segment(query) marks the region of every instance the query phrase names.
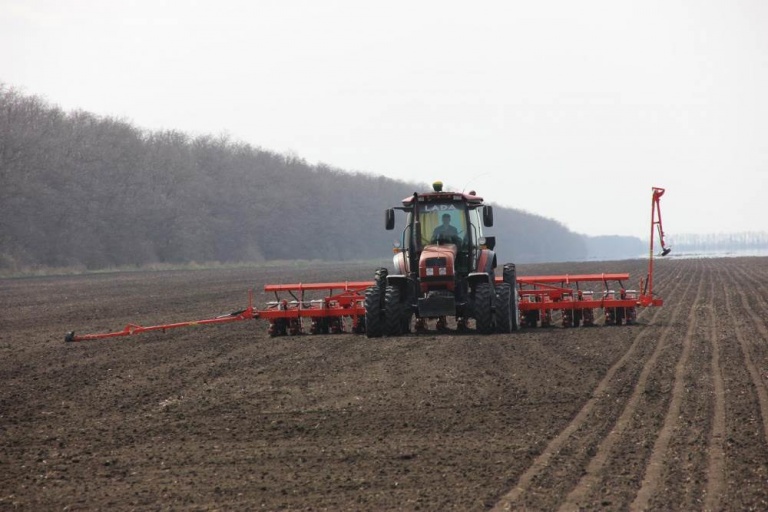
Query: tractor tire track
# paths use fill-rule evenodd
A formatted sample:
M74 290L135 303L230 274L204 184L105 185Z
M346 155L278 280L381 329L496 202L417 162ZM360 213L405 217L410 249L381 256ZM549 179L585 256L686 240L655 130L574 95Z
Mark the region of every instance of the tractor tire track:
M585 473L563 502L560 511L600 505L626 509L631 498L633 483L640 478L640 472L646 465L647 440L645 435L649 430L656 431L658 418L656 411L667 406L668 398L664 388L666 383L664 362L676 359L683 350L672 338L677 331L675 324L683 314L685 302L681 301L672 312L669 324L661 333L651 355L645 362L630 397L625 403L621 414L613 427L597 446L594 455L585 468ZM683 297L687 296L691 288L702 279L700 265L696 272L690 275ZM662 361L661 356L666 352L666 360ZM617 455L616 451L623 452L621 457ZM698 295L702 291L699 285Z
M574 452L581 452L581 458L587 456L592 450L597 438L606 434L610 429L616 408L613 403L617 399L612 397L620 397L627 392L624 388L631 389L642 362L648 355L648 347L641 342L652 332L652 328L646 327L639 332L626 352L607 372L605 376L591 394L591 397L573 419L547 446L519 478L515 487L500 498L493 509L499 511L526 508L548 508L535 500L538 490L537 481L544 479L546 473L579 473L578 465L574 468L567 467L574 462ZM667 297L673 298L686 293L693 283L690 274L679 268L670 282L674 282L674 287ZM566 491L567 479L557 474L552 480L560 483L561 487L557 492L563 495ZM663 309L655 309L650 322L654 323L667 314ZM552 493L553 489L546 489L543 494ZM687 287L682 294L678 293L683 286ZM570 478L575 482L577 477L573 474Z
M673 509L690 509L699 492L693 490L699 487L696 479L680 477L679 473L683 472L688 474L698 471L704 465L703 456L698 456L699 460L686 459L672 444L674 438L681 444L686 444L698 435L696 409L702 408L708 411L704 415L705 429L709 428L708 421L711 416L707 402L699 405L697 395L704 397L702 401L708 402L705 393L690 394L689 391L696 386L696 377L706 371L706 361L708 354L700 346L708 337L700 335L699 331L709 332L710 324L701 323L705 316L711 321L712 316L707 314L715 309L713 287L710 282L710 291L705 304L700 304L707 280L702 278L699 282L683 344L682 352L675 366L674 381L672 388L672 394L664 421L655 442L646 466L645 474L640 488L630 506L630 510L646 510L660 489L669 490L667 476L672 473L678 488L673 491L676 496L665 496L661 506ZM691 356L694 349L705 356L697 358ZM674 498L676 502L672 503L670 498Z
M712 426L707 447L709 458L706 476L706 482L704 510L717 510L720 506L720 499L726 484L725 479L725 451L724 447L726 432L725 403L725 388L720 359L720 342L726 337L721 335L722 328L719 324L717 307L713 307L710 313L711 368L713 388L714 407L712 421ZM719 293L715 294L715 279L712 280L711 288L713 297L723 297L725 293L725 286L720 277Z

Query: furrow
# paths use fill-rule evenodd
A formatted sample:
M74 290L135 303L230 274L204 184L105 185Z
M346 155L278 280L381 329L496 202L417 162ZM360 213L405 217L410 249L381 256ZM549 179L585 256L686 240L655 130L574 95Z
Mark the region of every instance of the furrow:
M662 427L654 444L646 469L641 487L630 507L631 510L645 510L651 498L658 488L666 458L667 451L673 432L678 426L680 418L681 405L685 397L685 387L684 376L694 341L694 334L697 328L698 316L694 313L698 308L700 298L704 288L705 280L701 278L697 291L687 330L683 342L683 348L682 353L675 367L674 382L669 407Z
M735 510L768 510L768 490L765 485L768 475L768 444L766 430L768 411L768 396L751 353L750 340L756 336L755 327L759 330L760 321L754 317L754 313L748 303L743 287L748 286L754 291L754 284L735 279L734 273L725 269L727 287L724 294L726 327L732 329L734 338L726 339L721 345L721 358L725 387L726 420L725 463L724 472L726 477L725 488L720 502Z
M724 338L721 334L721 328L718 316L719 310L714 306L710 312L710 319L711 367L713 383L714 407L712 421L712 427L709 438L707 451L709 455L706 479L704 510L715 510L720 508L720 499L726 484L725 479L725 452L724 447L726 431L725 402L725 388L720 358L720 340ZM716 296L723 297L725 293L725 287L720 277ZM714 271L710 289L713 297L716 297Z

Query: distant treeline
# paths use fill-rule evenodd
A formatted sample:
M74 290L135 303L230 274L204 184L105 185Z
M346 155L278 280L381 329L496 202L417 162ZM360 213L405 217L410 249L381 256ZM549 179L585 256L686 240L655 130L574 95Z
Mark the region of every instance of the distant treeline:
M42 99L0 84L0 269L20 269L34 266L102 268L159 263L224 262L302 259L343 260L387 257L397 234L383 230L383 209L399 204L400 200L427 185L402 182L363 173L346 172L324 165L308 165L304 160L268 151L224 137L206 136L191 137L177 131L145 131L126 121L80 111L66 112ZM579 260L589 257L588 240L554 221L520 211L496 207L496 225L487 233L497 235L499 260L521 262ZM438 169L425 169L424 182L440 178Z
M674 251L678 253L683 252L716 252L739 251L762 250L768 249L768 233L764 232L737 232L739 233L717 234L676 234L668 239L668 245L674 246Z

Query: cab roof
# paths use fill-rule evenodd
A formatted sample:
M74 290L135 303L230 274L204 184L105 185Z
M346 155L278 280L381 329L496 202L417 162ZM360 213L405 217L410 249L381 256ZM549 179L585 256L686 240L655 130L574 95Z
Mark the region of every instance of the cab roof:
M469 205L475 206L483 204L483 198L471 193L447 192L427 192L422 194L414 193L418 198L418 202L423 203L463 202ZM402 202L403 206L408 207L413 206L414 196L410 196L403 199Z

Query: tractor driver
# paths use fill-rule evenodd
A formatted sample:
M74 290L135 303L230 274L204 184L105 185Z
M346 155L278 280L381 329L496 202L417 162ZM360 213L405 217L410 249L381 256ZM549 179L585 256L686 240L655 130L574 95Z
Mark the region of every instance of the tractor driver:
M432 242L445 241L454 243L459 239L458 235L458 231L455 227L451 225L451 215L447 213L442 215L442 224L436 227L433 232L432 238Z

